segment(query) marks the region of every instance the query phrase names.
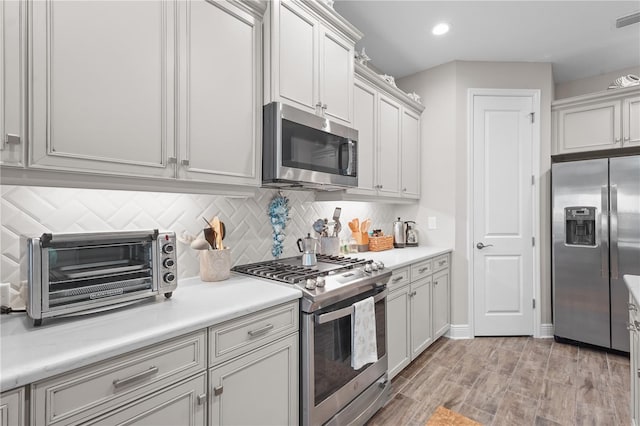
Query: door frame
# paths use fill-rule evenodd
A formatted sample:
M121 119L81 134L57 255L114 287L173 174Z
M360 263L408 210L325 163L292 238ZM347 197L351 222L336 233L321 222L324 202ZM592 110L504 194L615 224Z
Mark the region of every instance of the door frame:
M532 202L533 213L532 218L532 234L535 240L535 245L532 251L533 269L532 273L533 293L536 303L533 314L532 334L534 338L543 336L541 328L541 308L540 259L541 250L540 241L540 194L540 123L541 119L540 108L541 89L493 89L469 88L467 99L467 237L468 281L468 308L469 338L475 338L474 309L474 258L475 254L474 245L474 223L473 219L474 191L473 179L474 173L474 137L473 133L474 113L474 96L524 96L532 98L534 117L532 143L531 164L533 177Z

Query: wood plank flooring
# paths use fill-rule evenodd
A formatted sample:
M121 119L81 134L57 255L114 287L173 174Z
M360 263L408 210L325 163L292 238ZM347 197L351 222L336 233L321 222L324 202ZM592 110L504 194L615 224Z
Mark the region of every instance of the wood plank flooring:
M480 337L469 340L453 340L442 337L392 380L392 397L389 403L368 422L368 426L389 425L424 425L439 404L486 425L608 425L630 425L629 401L630 395L629 358L556 342L552 339L534 339L530 337Z

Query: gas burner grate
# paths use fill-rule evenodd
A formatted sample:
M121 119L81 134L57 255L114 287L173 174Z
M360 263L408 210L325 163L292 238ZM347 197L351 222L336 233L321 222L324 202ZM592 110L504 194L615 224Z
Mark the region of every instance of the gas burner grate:
M281 263L276 261L268 261L252 264L235 266L231 270L242 274L261 277L287 283L294 284L307 279L315 277L320 274L320 270L312 268Z
M372 262L365 259L353 258L343 256L335 255L329 255L317 254L317 260L322 262L345 266L354 265L359 265L368 263Z

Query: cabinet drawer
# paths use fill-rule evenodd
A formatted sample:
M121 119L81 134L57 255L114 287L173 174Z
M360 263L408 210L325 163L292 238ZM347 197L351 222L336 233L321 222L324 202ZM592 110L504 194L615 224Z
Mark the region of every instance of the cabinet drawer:
M297 331L299 318L298 301L290 303L273 308L235 320L231 321L209 328L209 365L212 366L272 341L278 338Z
M130 401L134 398L196 373L205 369L205 332L201 331L147 348L66 374L36 383L32 385L32 401L35 425L75 423L81 419L91 417Z
M394 270L392 275L388 283L388 287L389 291L393 291L392 290L410 282L410 271L408 267Z
M431 259L426 261L415 264L411 266L411 280L412 282L429 275L433 272L433 267Z
M446 254L437 257L433 259L433 272L434 272L445 269L449 266L449 256L450 255Z

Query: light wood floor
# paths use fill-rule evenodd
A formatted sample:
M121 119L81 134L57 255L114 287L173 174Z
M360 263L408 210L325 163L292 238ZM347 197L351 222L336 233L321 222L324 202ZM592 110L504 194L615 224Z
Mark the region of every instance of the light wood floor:
M438 340L393 380L392 400L369 421L367 425L424 425L436 408L441 405L486 425L630 425L629 402L630 377L628 357L621 356L554 342L553 339L535 339L528 337L482 337L469 340L451 340L443 337Z

